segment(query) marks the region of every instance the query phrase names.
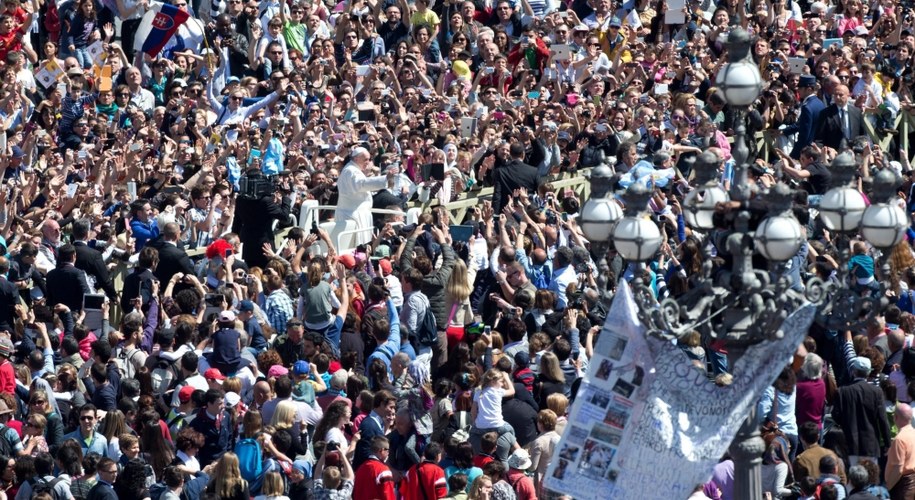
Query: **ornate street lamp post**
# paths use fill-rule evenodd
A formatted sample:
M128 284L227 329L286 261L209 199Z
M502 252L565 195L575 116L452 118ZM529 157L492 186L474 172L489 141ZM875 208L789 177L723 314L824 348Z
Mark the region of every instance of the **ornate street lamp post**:
M821 199L820 211L823 224L837 235L840 261L836 279L825 282L815 277L807 282L803 293L794 289L787 276L785 263L795 257L804 242L804 233L792 213L793 191L780 182L765 192L753 192L748 175L745 115L760 93L762 82L758 69L748 58L752 41L746 30L733 28L727 41L728 61L715 80L735 114L734 177L728 193L718 184L720 158L708 151L699 155L695 167L694 189L683 199L684 218L693 230L714 239L719 253L731 256L731 269L714 269L709 258L705 258L691 290L677 297L658 301L636 272L632 285L640 320L648 334L668 341L697 330L706 341L724 341L728 352L728 364L731 369L749 346L782 337L782 324L789 314L807 302L818 306L817 322L830 329L848 329L864 323L880 310L882 293L864 298L849 287L848 236L857 231L884 253L882 271L888 273L886 255L904 236L908 221L896 198L897 176L887 168L878 172L873 181L872 204L866 207L863 195L853 186L858 167L852 154L841 154L832 161L833 186ZM625 192L616 195L624 201L624 215L611 198L611 169L599 166L591 177L593 198L582 207L581 226L591 245L602 275L607 275L606 251L612 241L621 256L643 269L644 263L653 258L663 241L658 227L644 213L652 192L640 183L633 183ZM735 499L762 500L761 465L764 449L754 405L728 448L735 465ZM765 206L768 215L751 230L750 204ZM770 269L753 269L752 258L757 252L770 261ZM715 213L724 202L729 202L729 218L716 220ZM608 278L599 279L604 294Z

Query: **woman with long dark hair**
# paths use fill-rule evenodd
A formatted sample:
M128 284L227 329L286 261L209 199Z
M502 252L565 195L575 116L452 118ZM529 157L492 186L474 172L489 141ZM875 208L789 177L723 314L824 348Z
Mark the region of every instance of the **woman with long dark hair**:
M144 450L147 461L151 467L156 478L162 478L165 468L171 464L175 458L175 452L170 442L163 438L160 427L157 422L149 422L144 427L141 438L142 449Z
M314 435L316 440L324 440L327 444L336 443L340 451L346 453L347 457L352 457L356 446L356 440L348 441L343 430L347 423L351 423L352 413L350 406L344 401L335 401L329 405L322 418L316 426Z
M17 492L16 469L16 458L0 455L0 488L7 496L7 498L14 498Z

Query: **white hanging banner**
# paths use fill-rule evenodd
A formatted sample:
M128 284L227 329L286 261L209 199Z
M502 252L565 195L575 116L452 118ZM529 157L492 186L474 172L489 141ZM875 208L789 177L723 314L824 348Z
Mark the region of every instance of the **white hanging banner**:
M673 343L646 337L637 317L637 307L627 282L621 282L570 414L569 422L552 458L546 477L546 488L581 499L632 498L687 498L696 486L707 481L713 468L725 452L744 419L761 394L775 379L806 335L816 313L813 305L802 306L784 321L782 338L751 346L733 368L734 380L731 386L718 387Z

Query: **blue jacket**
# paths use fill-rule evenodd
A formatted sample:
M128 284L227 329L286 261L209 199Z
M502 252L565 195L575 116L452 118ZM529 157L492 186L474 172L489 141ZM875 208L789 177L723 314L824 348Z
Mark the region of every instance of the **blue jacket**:
M201 408L196 416L188 426L204 435L205 441L203 448L200 449L197 456L202 468L219 459L225 452L230 450L232 432L231 425L231 419L224 411L223 414L221 425L217 426L215 420L208 415L205 408Z
M797 132L797 137L794 146L791 152L790 157L794 159L799 159L801 149L809 145L813 142L820 113L827 107L820 98L813 94L805 100L801 107L801 113L797 122L787 127L782 131L784 135L789 135Z
M352 465L356 469L372 455L371 444L372 439L376 436L384 435L384 430L376 419L381 417L373 410L367 417L362 420L359 427L360 438L357 442Z
M387 308L390 327L388 340L383 344L378 346L370 356L366 360L366 371L367 373L372 363L373 359L380 359L386 366L390 379L391 373L391 362L393 358L401 349L401 343L400 322L396 307L390 297L387 302ZM371 388L377 390L381 388Z
M138 252L145 246L147 242L159 236L159 229L156 220L154 219L147 223L135 219L131 221L131 230L136 241L135 250Z

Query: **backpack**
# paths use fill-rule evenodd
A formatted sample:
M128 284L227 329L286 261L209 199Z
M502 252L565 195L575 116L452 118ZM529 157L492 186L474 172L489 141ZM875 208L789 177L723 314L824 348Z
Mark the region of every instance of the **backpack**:
M134 348L128 351L123 348L119 348L115 358L115 362L123 378L134 378L137 370L133 362L134 357L140 352L140 349Z
M180 375L177 364L178 360L171 360L158 356L155 367L151 373L152 385L154 395L159 396L164 394L169 391L178 380Z
M263 462L261 446L255 438L245 438L238 441L234 448L234 452L238 458L241 475L248 483L253 483L263 473Z
M428 347L437 345L438 341L438 330L435 315L431 309L431 305L427 301L427 306L421 322L418 326L417 330L415 333L417 340L421 346Z
M63 400L57 400L58 408L58 412L60 416L66 433L70 433L78 427L79 423L79 414L78 407L74 407L71 401Z
M65 479L62 477L58 477L51 481L47 481L43 478L37 477L29 480L29 482L32 486L32 497L39 493L47 493L51 495L54 500L64 500L55 490L55 486Z
M93 485L85 479L81 478L71 482L70 487L70 491L75 500L85 500L88 496L89 492Z
M0 426L0 455L3 455L5 457L12 457L17 456L13 449L13 445L10 441L6 436L10 429L9 427L4 425L5 426Z
M0 455L7 456L17 456L13 451L13 446L7 437L7 434L10 428L3 424L0 428Z

